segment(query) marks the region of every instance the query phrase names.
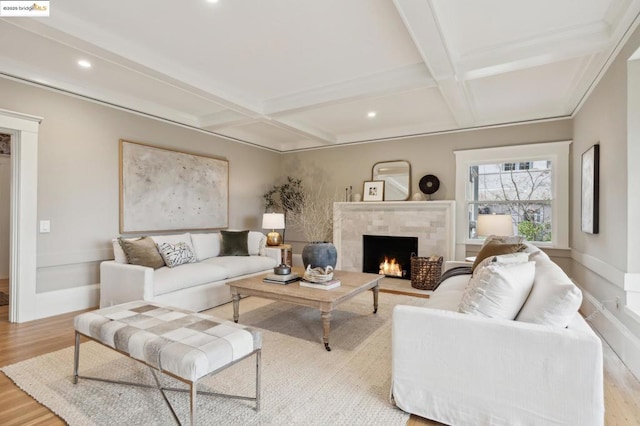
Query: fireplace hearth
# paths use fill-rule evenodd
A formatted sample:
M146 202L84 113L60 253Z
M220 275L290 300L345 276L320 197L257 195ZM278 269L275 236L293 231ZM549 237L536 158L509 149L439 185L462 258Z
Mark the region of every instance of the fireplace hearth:
M418 249L418 237L393 236L362 235L363 247L362 272L376 273L390 277L411 280L411 257L417 255Z

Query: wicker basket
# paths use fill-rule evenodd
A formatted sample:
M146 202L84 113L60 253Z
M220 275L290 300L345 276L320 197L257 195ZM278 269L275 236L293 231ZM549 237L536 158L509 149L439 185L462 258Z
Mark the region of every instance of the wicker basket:
M441 274L443 260L443 256L437 257L423 257L413 256L411 259L411 287L423 290L433 290L437 284Z

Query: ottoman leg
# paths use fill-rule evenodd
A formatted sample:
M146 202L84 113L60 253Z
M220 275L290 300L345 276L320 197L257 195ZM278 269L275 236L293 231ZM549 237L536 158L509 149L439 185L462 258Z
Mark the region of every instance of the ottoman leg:
M192 382L190 385L190 422L191 426L195 426L196 424L196 416L197 412L196 407L196 401L197 389L196 382Z
M256 353L256 411L260 411L260 405L261 383L261 349L259 349Z
M73 382L73 384L77 384L78 380L79 357L80 343L80 335L76 330L75 334L75 338L74 359Z

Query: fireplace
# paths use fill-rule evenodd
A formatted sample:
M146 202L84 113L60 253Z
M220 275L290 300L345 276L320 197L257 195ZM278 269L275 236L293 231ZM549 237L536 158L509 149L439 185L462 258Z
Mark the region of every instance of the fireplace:
M411 272L411 256L417 255L418 249L418 237L390 236L363 235L363 251L362 268L363 272L376 273L390 277L410 280Z

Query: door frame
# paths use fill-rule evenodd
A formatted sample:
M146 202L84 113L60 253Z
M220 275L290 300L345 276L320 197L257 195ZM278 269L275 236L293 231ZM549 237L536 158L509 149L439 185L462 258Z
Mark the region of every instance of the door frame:
M42 118L26 114L0 109L0 129L12 135L11 169L10 257L10 291L9 322L23 322L36 319L36 279L37 263L36 259L37 235L37 188L38 166L38 136L39 128Z

